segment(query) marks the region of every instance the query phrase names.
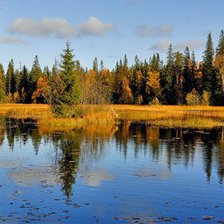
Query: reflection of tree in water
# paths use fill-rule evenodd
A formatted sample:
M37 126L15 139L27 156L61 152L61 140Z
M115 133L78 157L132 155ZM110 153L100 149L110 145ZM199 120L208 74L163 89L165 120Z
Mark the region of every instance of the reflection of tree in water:
M147 148L147 145L150 145L151 147L152 154L155 159L158 160L159 156L159 127L154 127L146 126L146 135L145 148Z
M106 143L116 130L114 127L108 126L102 129L102 130L98 127L89 127L84 130L82 129L75 130L71 132L67 133L63 133L60 139L59 147L61 152L60 158L58 162L59 166L59 172L60 178L62 182L62 191L64 192L68 200L72 195L72 188L75 182L76 177L79 170L85 171L89 168L93 161L97 160L102 157L102 155L104 152Z
M25 145L30 140L31 140L35 154L37 155L40 144L42 140L46 143L53 143L55 153L53 162L53 166L59 170L58 175L60 181L62 185L62 191L64 192L68 199L72 196L72 188L76 178L78 170L78 168L85 170L89 167L93 160L99 159L103 154L105 148L104 145L107 141L113 135L116 130L115 126L106 126L101 129L98 127L89 127L85 129L74 130L69 132L65 132L45 133L39 130L35 121L31 119L20 119L6 118L6 124L2 127L6 127L6 133L9 145L12 150L15 141L20 142L20 141Z
M5 128L6 130L5 121L5 117L0 116L0 144L1 146L4 140Z
M59 171L58 175L62 183L62 190L65 194L68 200L72 196L73 186L75 182L78 170L85 170L89 168L91 163L101 157L105 149L104 145L115 131L114 127L107 126L102 130L96 127L94 129L93 127L85 129L86 130L80 129L74 130L68 133L61 133L61 135L52 135L52 141L54 138L55 142L54 145L59 147L60 154L58 159Z
M0 143L2 145L5 130L9 145L12 150L16 140L25 144L31 139L35 154L38 154L39 147L42 140L47 143L53 144L54 148L53 162L55 167L58 167L59 172L58 174L62 184L62 190L68 198L72 195L72 188L76 178L78 170L85 171L91 167L92 161L96 161L106 155L107 150L105 145L113 134L116 142L116 148L123 153L125 159L133 148L135 158L142 155L147 156L150 154L155 161L165 160L169 169L172 169L172 164L182 164L187 167L194 163L195 156L197 151L202 155L204 165L204 169L207 176L208 181L210 181L213 167L217 166L217 171L221 184L224 176L224 128L220 129L205 130L181 129L170 129L155 127L143 124L127 122L121 123L118 130L114 127L104 127L100 129L99 127L89 127L84 129L76 130L66 133L52 133L52 134L40 132L39 128L37 128L36 122L30 119L2 119L2 123L6 122L6 126L2 125L0 129L1 134Z
M72 187L75 182L78 170L80 153L80 148L82 137L82 136L81 132L75 131L77 132L72 132L67 136L62 136L62 138L60 142L61 156L59 160L59 178L62 182L62 190L65 194L68 200L72 195Z
M217 141L218 139L218 145L217 150L218 150L216 158L218 165L218 174L220 179L220 183L224 182L223 181L224 175L224 128L222 128L222 130L220 134L220 142L218 137Z
M34 150L37 155L39 147L41 140L41 136L38 131L37 129L36 122L31 119L22 119L6 118L6 131L8 143L10 148L13 150L15 141L22 141L24 145L25 144L26 144L29 138L32 140Z
M187 167L194 162L196 150L201 150L203 156L204 168L208 181L210 181L213 162L217 165L218 174L220 179L221 184L224 176L224 128L220 129L204 130L200 130L181 128L162 128L128 122L123 122L120 126L115 136L117 144L117 149L123 152L126 159L128 152L128 147L134 148L134 155L137 159L139 153L144 153L146 156L146 152L151 153L154 159L159 160L164 154L167 161L168 168L171 169L173 164L180 164L182 163Z

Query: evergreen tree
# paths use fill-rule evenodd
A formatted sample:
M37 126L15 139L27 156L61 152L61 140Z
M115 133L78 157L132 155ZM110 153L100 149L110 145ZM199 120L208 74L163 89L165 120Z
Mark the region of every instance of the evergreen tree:
M15 74L16 90L17 92L19 89L19 85L22 73L21 70L16 69Z
M126 53L124 56L123 63L124 67L126 67L127 69L128 65L128 61ZM120 65L122 65L122 61L120 61Z
M12 90L14 94L15 86L15 82L14 67L14 63L12 58L8 65L8 68L6 74L6 93L7 95L12 94Z
M192 67L196 66L196 60L194 51L192 51L191 57Z
M184 100L183 83L183 57L182 53L178 52L175 53L174 62L174 79L175 77L174 84L174 90L175 90L174 94L176 95L177 103L178 104L183 104Z
M92 69L98 74L99 69L98 68L98 61L96 56L93 61L93 64Z
M192 91L194 87L194 78L192 72L192 64L190 55L190 51L188 47L185 48L184 57L184 63L183 80L183 88L185 95L186 95Z
M100 62L100 72L102 72L104 68L104 64L102 59Z
M48 80L50 80L51 74L51 72L48 66L45 66L43 70L43 76L47 77Z
M213 99L213 103L216 105L224 105L224 31L222 30L220 34L220 37L216 55L215 58L214 65L216 82L216 86L213 86L214 90L215 88Z
M42 76L42 72L39 62L38 56L36 55L34 59L33 65L31 70L30 73L29 78L30 78L29 82L30 80L30 84L31 92L32 92L31 95L32 97L32 94L36 89L38 79Z
M4 69L1 63L0 65L0 101L4 98L5 94L5 82Z
M221 30L219 40L217 51L218 54L223 55L224 53L224 30Z
M65 88L64 92L61 96L60 99L61 103L71 104L75 104L80 102L81 98L81 87L80 80L76 72L75 66L74 55L72 54L73 50L70 47L70 43L66 41L66 47L61 55L61 62L60 66L61 70L60 77L61 75L61 79L64 83Z
M208 36L206 46L206 48L204 52L203 61L203 69L202 73L203 77L203 88L206 92L207 91L212 94L213 85L214 81L214 70L213 65L214 55L214 51L212 39L211 33L209 33Z
M174 57L172 45L170 44L168 51L167 62L165 69L161 72L160 82L162 90L162 95L164 103L169 104L175 104L176 102L173 85L174 85Z
M51 72L53 78L55 75L59 75L60 72L58 66L58 62L55 58L54 66L53 64Z
M136 55L134 59L134 69L136 70L140 70L141 66L140 60L139 59L137 55Z
M18 87L18 89L22 104L23 103L29 103L31 102L31 98L32 94L29 81L29 74L27 69L24 65L21 72L21 76L20 81Z
M160 71L160 57L158 53L154 54L153 55L153 56L150 60L150 67L154 69L156 71Z

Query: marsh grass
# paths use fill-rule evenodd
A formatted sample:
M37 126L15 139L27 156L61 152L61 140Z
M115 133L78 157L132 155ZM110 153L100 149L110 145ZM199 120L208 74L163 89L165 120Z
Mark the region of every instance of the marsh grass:
M78 128L84 128L86 129L90 127L93 129L104 131L106 126L116 126L118 120L143 121L151 125L167 127L179 127L202 128L211 128L224 126L224 107L198 106L148 106L126 105L78 105L65 108L66 116L64 117L54 115L51 109L48 105L40 104L0 104L0 114L16 118L30 118L37 119L38 123L42 130L51 132L56 131L67 131Z
M77 106L73 106L69 108L66 108L66 113L68 117L54 117L56 116L48 117L42 117L44 118L38 120L38 123L42 129L44 128L52 132L53 131L62 131L71 130L77 128L86 128L92 126L100 127L104 126L105 127L109 125L116 125L116 118L110 107L101 105L97 106L93 105L79 105Z
M203 128L210 128L224 126L224 107L199 106L145 106L123 105L112 105L113 109L115 110L118 115L119 119L126 120L140 121L144 121L149 124L152 125L168 127L180 127Z
M53 115L49 106L44 104L0 104L0 114L2 115L6 115L7 117L22 118L30 118L37 119L45 117L49 117L53 116Z
M29 118L36 119L39 125L42 129L50 132L57 131L68 131L77 128L83 128L91 126L99 126L116 125L116 118L114 113L109 106L99 105L98 106L94 105L78 105L65 108L66 112L66 117L55 116L51 109L48 105L42 104L0 104L0 114L8 117L19 118Z

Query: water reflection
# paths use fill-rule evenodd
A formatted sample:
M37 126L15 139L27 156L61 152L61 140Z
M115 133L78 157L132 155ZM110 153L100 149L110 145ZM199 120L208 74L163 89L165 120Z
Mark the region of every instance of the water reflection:
M68 133L49 133L37 126L36 122L30 119L18 120L7 118L1 118L0 135L0 145L4 143L5 137L12 152L17 144L29 145L29 140L31 140L34 153L37 157L38 155L40 144L45 144L52 143L53 147L52 162L50 169L46 169L38 168L34 171L23 166L20 171L17 170L10 173L11 177L16 181L26 182L32 175L36 181L42 179L37 177L43 176L42 180L45 179L50 179L49 174L55 175L57 180L61 185L61 189L69 200L74 191L73 186L75 185L78 173L85 179L85 183L90 186L99 186L103 180L110 181L115 177L104 170L98 169L91 169L93 162L104 158L112 150L110 145L108 153L108 147L109 142L114 142L117 150L122 154L125 160L134 150L133 157L137 160L142 158L164 163L168 171L171 172L173 166L180 165L187 167L195 167L199 158L203 158L204 170L208 182L211 180L212 172L216 172L219 178L219 182L222 183L224 174L224 128L208 130L180 129L172 129L153 127L143 124L128 122L121 123L118 128L114 127L104 127L100 130L99 128L89 127L86 129L75 130ZM139 171L144 174L140 176L148 175L148 171ZM166 172L166 178L171 174ZM139 172L135 175L139 176Z
M195 160L197 160L197 156L203 156L204 169L207 176L207 180L210 181L212 169L213 166L217 168L220 183L223 183L224 169L224 128L220 128L208 130L200 130L181 128L178 129L164 128L148 126L143 123L141 124L128 121L121 124L115 135L117 149L123 152L124 157L127 157L129 144L132 143L134 148L135 154L134 152L135 159L143 153L145 156L149 150L152 155L153 159L157 160L165 159L168 169L171 169L176 163L180 163L187 167L190 166L194 166ZM200 150L201 154L194 155Z

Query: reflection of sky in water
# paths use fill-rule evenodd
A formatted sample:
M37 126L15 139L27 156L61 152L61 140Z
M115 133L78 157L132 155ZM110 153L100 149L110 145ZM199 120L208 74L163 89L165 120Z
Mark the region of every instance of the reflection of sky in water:
M96 169L92 170L88 172L81 174L85 180L84 183L89 186L95 187L99 187L101 184L101 182L106 181L111 181L115 178L113 176L109 174L106 170L100 169Z
M223 131L217 130L202 132L189 132L183 133L179 130L151 128L143 125L132 125L127 128L122 126L112 137L92 135L83 131L76 131L68 135L62 134L41 136L36 128L29 127L20 134L21 129L6 129L5 139L0 147L0 221L3 216L8 223L27 221L35 223L75 223L76 219L80 223L134 223L138 221L144 223L154 221L162 222L163 218L175 218L171 222L178 223L191 222L199 223L203 222L203 216L209 215L215 217L212 221L216 222L223 220L224 196L223 186L221 182L224 171L224 150L220 137ZM26 140L24 144L24 136L26 136Z

